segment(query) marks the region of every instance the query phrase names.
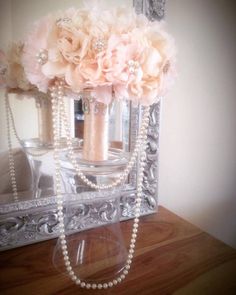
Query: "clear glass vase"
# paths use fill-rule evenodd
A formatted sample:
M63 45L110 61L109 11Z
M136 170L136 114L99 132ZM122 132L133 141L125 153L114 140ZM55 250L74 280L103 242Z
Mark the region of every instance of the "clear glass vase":
M27 157L30 165L32 177L32 198L46 197L55 195L54 182L55 167L54 164L54 155L53 144L49 142L50 143L44 143L38 138L34 138L26 140L22 140L22 146ZM60 138L61 153L61 157L64 157L67 149L67 144L65 138ZM80 145L80 140L75 138L72 143L76 150Z
M127 252L120 227L119 217L120 213L120 190L100 192L86 193L82 193L79 195L66 195L66 207L65 220L67 247L71 265L74 271L79 278L88 282L102 282L110 280L119 274L123 270L127 256ZM59 239L54 250L53 259L54 265L59 272L66 274L66 270L64 264L64 262ZM96 227L83 231L84 227ZM75 234L72 232L78 232Z
M127 164L129 158L129 154L119 149L113 148L109 148L108 152L108 156L107 160L101 161L90 161L84 160L83 155L83 141L80 141L80 146L73 150L76 156L77 162L80 168L86 176L90 180L98 185L107 185L116 180L119 175L123 172ZM61 154L60 162L63 188L63 191L69 193L77 193L85 191L89 191L92 190L79 179L75 170L70 160L67 152Z

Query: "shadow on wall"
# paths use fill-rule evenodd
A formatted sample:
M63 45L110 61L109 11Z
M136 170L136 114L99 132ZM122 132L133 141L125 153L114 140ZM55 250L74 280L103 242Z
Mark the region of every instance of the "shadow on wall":
M227 198L227 201L221 200L217 201L217 199L214 204L206 206L201 211L201 213L192 214L192 220L199 220L200 224L204 225L204 230L210 233L217 238L222 235L222 232L224 232L224 238L225 242L230 241L230 245L236 249L236 217L235 213L236 213L234 209L231 208L236 208L236 199L235 195L231 195L233 196Z

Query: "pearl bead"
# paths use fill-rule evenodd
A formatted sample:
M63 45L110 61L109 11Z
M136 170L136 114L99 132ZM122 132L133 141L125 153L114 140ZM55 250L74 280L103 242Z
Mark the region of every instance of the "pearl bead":
M86 285L86 283L85 282L81 282L80 285L83 289Z
M78 286L81 282L80 279L76 279L76 281L75 281Z
M91 284L87 283L86 286L87 289L90 289L91 288Z
M98 289L102 289L103 287L103 285L102 284L98 284Z
M106 283L104 283L103 286L104 289L108 288L108 284Z

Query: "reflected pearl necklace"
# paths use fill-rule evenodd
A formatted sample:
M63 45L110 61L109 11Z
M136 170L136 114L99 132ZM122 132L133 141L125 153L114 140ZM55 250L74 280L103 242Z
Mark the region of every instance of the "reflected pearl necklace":
M122 274L110 281L103 283L89 283L82 280L76 275L71 265L67 244L65 229L63 207L63 200L60 177L60 166L59 153L60 149L59 140L59 133L58 129L59 118L62 117L66 133L68 148L68 152L73 165L78 168L76 171L84 182L91 187L97 189L107 189L115 186L122 182L128 175L126 170L120 177L118 181L116 181L110 185L104 186L99 186L89 181L86 181L87 178L79 168L77 164L75 156L72 149L69 130L64 110L63 100L62 102L63 94L52 96L53 131L54 141L54 150L55 172L55 185L57 200L57 204L60 236L59 236L64 262L68 275L75 284L83 288L92 289L105 289L110 288L122 282L128 274L130 268L132 263L137 236L139 223L139 219L141 211L142 191L142 187L146 155L148 120L143 120L144 124L142 125L139 140L136 147L137 155L139 151L140 159L137 180L137 194L135 208L135 215L130 242L128 255ZM149 113L149 108L147 107L144 112L144 119ZM133 162L128 162L132 168Z
M14 159L12 147L11 134L10 117L12 120L12 114L10 108L8 94L9 93L5 92L5 103L6 117L7 137L8 151L9 167L9 171L12 189L13 195L13 199L16 203L19 200L18 197L17 185L16 180L16 175ZM14 125L13 127L13 132L14 130ZM16 137L18 140L17 136Z

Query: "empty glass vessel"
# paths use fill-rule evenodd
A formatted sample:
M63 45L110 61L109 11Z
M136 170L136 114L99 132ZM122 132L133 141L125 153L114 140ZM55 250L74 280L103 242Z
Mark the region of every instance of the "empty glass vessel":
M79 278L88 282L103 282L111 279L118 275L123 270L127 256L127 252L120 227L119 217L120 215L120 190L115 190L111 191L95 192L89 194L85 192L78 194L65 195L66 210L64 223L66 229L68 253L71 265L74 271ZM54 251L53 262L58 271L66 274L61 248L59 239ZM82 229L95 226L97 227L84 231ZM72 233L77 232L76 235Z

